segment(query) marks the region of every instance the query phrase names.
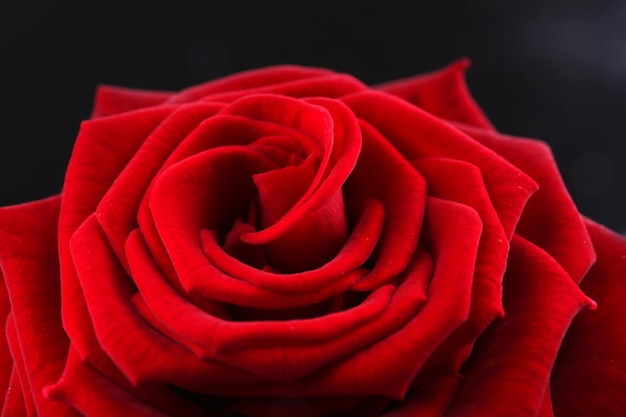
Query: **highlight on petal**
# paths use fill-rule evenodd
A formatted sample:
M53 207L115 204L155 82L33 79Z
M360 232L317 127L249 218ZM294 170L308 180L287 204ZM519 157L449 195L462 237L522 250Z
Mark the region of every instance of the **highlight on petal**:
M465 58L457 61L442 69L429 73L390 82L375 86L374 88L399 97L438 117L452 121L458 122L490 130L495 130L471 95L465 81L465 72L470 65L469 59Z
M626 304L623 299L626 292L626 239L614 232L587 219L586 225L592 240L598 259L581 284L581 289L597 303L597 310L583 312L575 318L566 336L558 356L551 379L551 395L556 416L571 417L582 415L597 415L618 416L626 410L626 343Z

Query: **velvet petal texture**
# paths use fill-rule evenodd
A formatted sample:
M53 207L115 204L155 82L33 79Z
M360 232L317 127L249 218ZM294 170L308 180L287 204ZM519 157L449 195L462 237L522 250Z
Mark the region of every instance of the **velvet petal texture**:
M580 282L595 260L595 256L591 240L580 215L565 187L549 147L544 142L506 136L491 132L460 126L461 129L480 142L495 151L534 179L539 185L539 190L531 197L520 219L517 232L547 251L563 266L575 282ZM569 243L564 246L564 241Z
M469 63L463 59L439 71L370 88L351 76L319 68L280 66L240 73L176 92L156 92L100 86L91 120L82 123L61 196L0 210L0 269L5 285L0 290L0 311L6 337L0 344L0 381L3 416L284 417L498 417L619 416L626 408L625 239L581 217L567 192L548 147L541 142L498 134L469 94L463 75Z
M480 168L492 202L508 237L512 236L522 211L530 195L537 191L538 185L528 175L485 146L478 146L474 140L447 123L391 95L370 90L349 95L342 99L355 113L359 118L364 120L375 129L408 160L414 160L423 157L441 157L462 160L473 164ZM385 108L387 112L380 112L379 108Z
M497 416L501 415L527 417L535 416L539 411L555 360L563 339L574 316L584 308L592 308L596 305L580 291L560 265L544 251L521 237L515 236L512 241L511 253L504 282L504 318L493 324L479 340L463 370L464 378L450 408L445 415L450 417Z
M30 415L53 416L73 416L78 414L64 404L46 399L43 395L43 387L56 381L62 371L69 346L68 340L61 326L58 254L56 247L57 232L56 227L59 211L60 197L55 197L32 203L0 209L0 262L11 307L11 311L6 326L10 349L19 378L25 405ZM17 405L11 397L7 397L5 406L13 410ZM8 383L18 391L13 376Z
M583 312L575 318L560 350L551 380L552 401L556 416L571 417L582 415L615 416L621 415L626 409L626 304L623 297L626 292L626 242L623 237L587 219L586 225L591 237L598 259L581 284L581 289L597 302L597 310Z
M472 305L469 319L438 350L438 354L431 359L431 363L437 363L449 355L454 355L447 358L450 371L456 373L469 354L474 341L495 318L503 315L502 298L502 278L506 266L509 247L508 240L491 201L479 169L475 166L463 161L440 158L423 158L414 162L414 165L426 179L431 195L453 201L473 208L481 218L483 230L475 264L474 281L472 287Z
M59 220L59 238L58 242L61 272L61 293L64 298L73 301L61 304L64 328L81 357L101 362L106 361L94 335L83 293L78 280L69 246L69 242L74 232L96 209L98 203L146 137L174 109L164 108L150 108L107 118L96 119L83 123L67 170L63 193L63 198Z

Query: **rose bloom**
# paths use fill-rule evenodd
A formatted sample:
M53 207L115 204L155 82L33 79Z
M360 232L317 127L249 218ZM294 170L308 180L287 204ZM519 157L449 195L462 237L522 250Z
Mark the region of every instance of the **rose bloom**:
M439 71L370 88L351 76L317 68L279 66L237 74L174 93L141 91L105 86L98 88L92 119L82 123L60 195L0 210L0 258L5 285L0 297L7 338L1 343L0 382L5 393L2 416L247 416L251 417L374 416L508 416L626 416L626 240L580 215L567 192L546 143L503 135L494 129L470 96L464 81L465 60Z

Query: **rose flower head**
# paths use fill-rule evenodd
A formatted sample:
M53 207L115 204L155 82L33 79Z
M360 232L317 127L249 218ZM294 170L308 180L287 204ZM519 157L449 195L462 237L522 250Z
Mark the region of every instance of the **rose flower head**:
M540 141L507 136L496 131L468 93L464 77L466 59L435 72L370 88L351 76L317 68L278 66L240 73L173 93L102 86L97 91L92 118L82 123L60 195L0 210L0 264L4 281L0 297L6 337L1 343L0 382L5 393L1 416L116 416L315 417L330 416L561 417L626 416L626 239L580 215L566 190L548 146Z

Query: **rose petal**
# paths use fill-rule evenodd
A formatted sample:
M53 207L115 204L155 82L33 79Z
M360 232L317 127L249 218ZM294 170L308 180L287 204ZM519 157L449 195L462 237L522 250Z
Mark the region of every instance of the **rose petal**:
M355 113L360 118L364 119L383 135L406 159L411 160L426 157L441 157L466 161L480 168L492 202L507 235L510 239L524 207L529 198L537 189L537 184L528 176L496 153L478 143L449 124L400 99L384 93L371 90L353 94L342 99ZM386 109L381 113L380 108Z
M6 337L11 355L14 359L14 369L19 381L20 388L23 398L24 410L26 415L33 415L37 414L29 376L26 369L23 356L12 316L10 315L6 323Z
M334 259L318 269L291 274L283 274L272 271L258 270L227 255L218 244L215 234L206 230L200 231L200 242L204 253L211 263L206 268L215 268L242 281L280 292L281 297L287 296L292 297L297 295L312 299L313 292L323 287L333 286L347 280L354 284L354 280L348 277L356 273L360 279L366 270L360 267L365 263L372 253L381 233L385 216L384 209L379 201L371 199L352 204L351 217L356 223L351 234L343 247ZM295 305L295 298L288 300L274 300L270 307L279 308L286 303Z
M243 307L263 309L289 309L318 303L349 290L357 280L367 274L367 268L358 268L358 259L370 253L358 238L363 234L355 235L342 250L336 258L323 267L286 276L273 270L257 270L229 257L217 247L215 236L204 229L200 235L202 249L211 261L216 260L228 268L251 272L241 275L230 274L205 261L194 270L190 270L184 277L188 283L188 289L191 293ZM336 273L342 266L346 266L346 270ZM357 258L351 249L357 249Z
M539 417L554 417L553 406L552 407L550 381L548 381L547 387L544 393L543 398L538 416ZM557 359L558 361L558 356Z
M62 401L72 406L86 416L111 417L117 417L123 415L130 415L142 417L166 417L166 415L160 412L145 402L140 400L127 391L122 389L111 381L105 378L90 366L82 363L76 352L72 349L69 354L67 366L59 382L53 386L46 388L45 392L46 396L56 401Z
M10 353L8 343L6 338L0 338L0 393L5 392L6 393L10 383L14 367L13 360ZM0 323L6 323L9 316L11 307L5 285L0 285ZM5 281L0 267L0 277L4 283ZM0 394L0 408L2 408L2 402L3 400Z
M17 372L16 368L13 368L6 393L2 410L2 415L4 416L27 417L26 405L24 400L24 396Z
M530 199L520 219L516 232L541 247L553 256L564 268L576 283L580 282L595 260L593 245L579 213L561 178L558 168L548 145L540 141L509 137L495 133L461 126L461 129L483 144L494 150L534 179L539 185L539 189Z
M63 192L63 199L59 221L59 252L61 272L61 291L63 299L73 301L62 303L61 309L64 327L73 344L83 358L90 357L94 360L105 361L101 350L95 338L82 292L76 273L69 247L69 242L73 234L83 221L93 213L102 197L145 139L174 108L158 107L85 122L81 127L67 172Z
M310 135L319 145L324 153L315 178L308 189L290 211L285 214L279 221L256 233L242 236L245 241L256 244L267 243L284 233L308 214L324 206L329 199L338 192L354 168L361 149L361 137L357 122L351 111L341 102L324 98L313 98L305 100L298 100L272 95L253 95L237 101L221 111L226 114L242 114L251 119L268 121L295 128Z
M7 333L14 336L9 340L11 351L19 370L23 368L20 378L24 395L28 398L31 395L38 414L49 416L66 416L75 415L72 411L62 404L45 399L42 394L43 387L55 381L62 372L69 344L61 325L59 278L58 274L57 227L60 197L53 197L45 200L0 209L0 260L11 305L11 320L7 320ZM27 398L27 405L32 401Z
M350 75L331 73L332 74L322 75L304 79L277 83L271 85L207 95L200 100L205 101L216 101L228 103L248 95L255 94L271 94L287 96L296 98L317 97L338 98L354 92L367 89L367 86Z
M382 415L381 417L412 417L416 416L423 417L439 417L443 415L448 407L455 392L459 384L459 377L442 375L444 376L435 377L426 383L421 385L418 389L389 412Z
M199 154L171 167L155 182L151 204L155 222L159 232L159 240L167 249L182 284L189 291L204 295L208 298L252 307L279 308L288 302L293 306L320 301L347 289L363 272L355 271L369 255L375 241L355 241L347 245L346 253L325 268L297 275L290 280L279 274L257 270L228 257L230 263L244 271L238 279L233 279L215 268L200 251L198 236L202 229L220 229L232 222L230 218L243 210L253 190L252 173L273 167L271 162L252 147L222 147ZM355 239L365 237L376 239L382 217L381 207L374 204L364 218L365 223L375 227L355 234ZM285 290L301 292L300 297L286 297ZM201 246L217 242L214 237L208 237ZM263 282L266 289L256 285ZM152 248L150 240L146 237L147 244ZM352 249L360 249L355 254ZM194 181L188 181L191 175ZM217 252L226 255L223 250ZM321 291L312 291L315 287Z
M188 136L171 154L160 170L160 174L174 164L184 159L209 149L220 146L246 144L257 141L259 150L267 150L268 145L287 145L287 149L292 150L295 154L304 152L311 153L319 152L320 148L312 136L327 132L320 128L318 117L328 117L327 112L318 106L309 105L303 102L271 95L277 106L281 105L287 108L286 112L275 111L275 120L252 120L243 112L245 117L222 114L215 116L203 123ZM139 209L138 221L154 255L160 266L173 282L177 279L174 269L171 265L167 252L160 241L160 237L153 222L150 207L151 187L144 194L144 198ZM307 127L300 124L300 118L293 115L294 109L296 114L309 114L309 123ZM241 113L241 102L235 102L223 111ZM257 98L253 97L244 102L244 108L246 103L258 103ZM277 152L268 152L268 156L275 157ZM301 215L307 212L300 210ZM288 137L293 139L287 142Z
M382 236L377 243L378 252L373 257L374 266L371 272L364 277L352 288L356 291L369 291L394 278L404 270L413 256L419 238L426 198L426 185L424 180L414 168L374 129L365 122L360 122L363 138L363 147L354 171L346 183L343 190L346 200L355 199L374 198L384 205L386 218Z
M247 396L309 397L347 395L380 395L402 400L415 377L436 347L468 318L475 258L481 232L481 221L474 210L466 206L429 197L425 224L432 239L431 244L436 267L428 291L429 300L412 319L401 328L378 343L347 357L333 366L323 368L309 377L283 384L267 383L262 385L241 383L237 385L239 395ZM413 260L420 269L425 261L433 262L423 248L419 247ZM398 291L405 291L409 294L416 290L410 280L399 286ZM205 387L215 393L232 389L229 384ZM465 239L457 239L460 232Z
M564 336L574 316L583 309L593 306L593 302L584 295L555 260L540 248L516 234L513 238L507 271L504 281L504 296L505 318L493 324L479 340L463 370L464 378L445 417L498 416L535 416L539 411L553 364Z
M406 284L413 290L402 289L394 295L389 305L390 288L382 287L357 307L341 312L313 319L270 322L245 322L233 323L217 319L190 305L174 293L161 278L147 256L140 257L138 252L142 251L139 233L134 233L129 242L128 250L134 252L132 257L134 272L140 286L141 293L152 310L167 328L168 333L174 332L180 335L179 340L193 350L200 348L199 354L235 365L264 375L271 380L294 379L296 374L305 374L324 364L381 339L410 318L425 297L425 288L430 274L417 266L408 280L421 280L423 289L419 291L419 286Z
M344 243L348 233L342 192L338 191L328 199L322 207L311 212L293 226L283 235L263 246L271 266L279 271L287 273L314 269L325 264L333 258ZM306 192L314 180L318 159L311 156L298 166L290 166L254 175L253 179L257 189L260 209L260 227L268 228L286 214Z
M239 219L236 219L234 224L224 239L223 250L230 256L240 261L257 269L261 269L268 265L267 258L265 254L263 246L247 244L241 240L242 233L253 233L257 231L251 223L245 223ZM204 252L205 245L201 243Z
M239 116L219 115L210 118L201 123L173 150L157 150L166 160L160 167L154 178L147 176L142 179L143 184L149 184L143 193L139 193L142 198L137 216L137 220L148 243L152 253L160 267L172 283L176 284L179 280L154 223L150 206L153 185L150 181L155 180L166 170L178 162L207 150L224 146L243 145L255 142L251 146L276 163L284 158L296 157L304 151L318 150L313 140L304 133L291 128L273 123L252 120ZM276 147L282 147L282 152L277 151ZM124 236L131 231L125 230Z
M202 408L200 404L195 404L193 399L187 399L185 394L182 390L162 384L152 385L132 385L125 379L110 380L87 363L81 361L75 350L71 347L68 357L68 363L59 382L44 389L45 395L58 401L63 401L84 412L93 413L88 415L100 416L109 413L114 416L126 415L125 411L134 410L154 416L159 415L193 417L202 417L206 416L223 417L218 413L213 413L211 409Z
M494 130L491 124L471 95L466 84L464 74L470 64L469 59L461 59L444 68L430 73L393 81L375 86L374 88L399 97L413 104L438 117L490 130Z
M195 101L209 95L236 90L243 90L255 88L324 75L333 74L330 70L289 65L276 66L243 72L235 74L202 84L185 89L169 98L166 102L167 104L188 102Z
M623 298L626 293L626 242L625 238L587 219L586 224L589 231L598 259L582 282L581 289L597 302L598 308L594 311L585 311L575 318L566 336L555 365L551 380L553 405L556 415L566 417L582 415L613 416L621 415L626 409L626 305Z
M71 249L89 310L89 317L92 321L99 344L128 379L134 383L155 381L171 383L185 387L193 386L199 382L257 381L252 375L224 365L199 359L186 349L168 339L153 329L139 314L133 305L132 298L136 291L134 286L109 246L105 236L94 216L90 216L75 234L71 242Z
M472 290L472 301L469 318L439 349L430 362L435 363L452 354L454 356L449 364L451 373L456 373L469 354L475 340L495 318L503 316L502 297L502 279L506 268L509 246L507 237L490 200L480 170L475 166L462 161L440 158L423 158L414 162L415 167L426 179L430 195L464 204L476 210L483 224L483 230L476 259L474 279Z
M180 142L190 134L201 122L217 113L224 106L212 103L194 104L182 106L170 114L157 126L149 133L137 151L120 173L102 198L95 211L98 219L109 239L113 248L118 256L126 266L124 247L125 241L131 231L137 227L137 213L143 197L150 183L165 161Z
M148 90L142 90L106 85L101 85L97 87L95 94L94 107L92 111L91 118L105 117L146 107L160 105L174 93Z

